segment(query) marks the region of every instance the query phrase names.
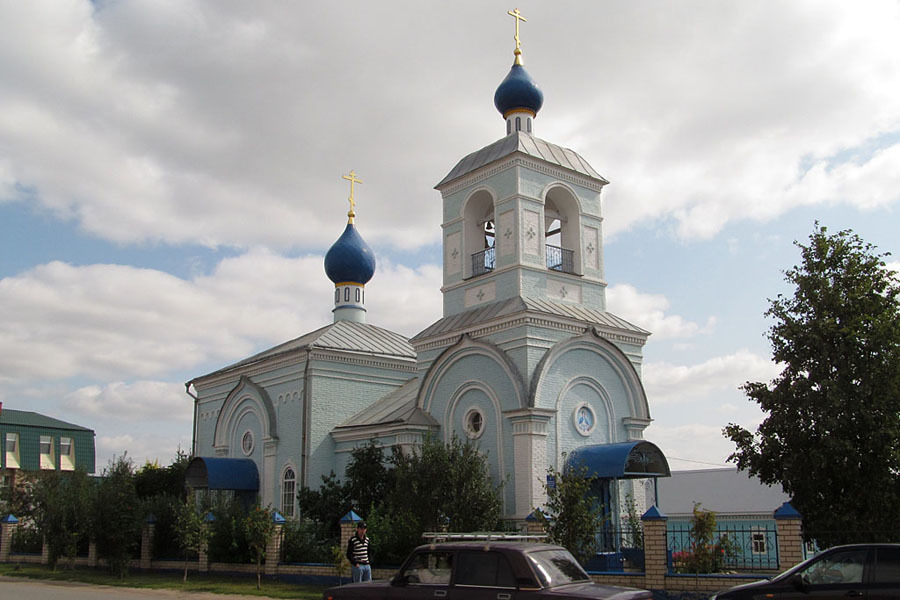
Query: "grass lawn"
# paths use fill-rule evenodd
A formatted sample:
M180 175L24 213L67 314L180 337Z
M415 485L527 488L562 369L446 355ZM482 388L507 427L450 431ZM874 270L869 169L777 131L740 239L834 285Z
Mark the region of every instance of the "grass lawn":
M274 598L286 598L306 600L320 600L325 586L293 584L263 579L261 590L256 590L256 577L232 577L217 575L200 575L196 573L189 573L187 583L182 582L183 573L147 573L136 571L120 579L102 570L88 569L78 569L70 570L59 566L55 572L46 567L35 565L0 564L0 575L37 579L84 582L91 584L137 588L170 589L183 591L246 595Z

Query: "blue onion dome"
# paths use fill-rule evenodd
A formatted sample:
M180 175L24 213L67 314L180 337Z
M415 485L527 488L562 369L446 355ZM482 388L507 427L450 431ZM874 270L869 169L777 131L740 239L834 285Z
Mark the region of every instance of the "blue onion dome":
M497 88L494 98L495 107L505 118L511 110L526 109L535 114L539 111L543 103L543 93L522 65L514 64L506 77Z
M353 223L348 223L344 232L328 251L325 257L324 265L327 276L334 284L345 283L355 283L363 285L371 279L375 270L375 258L371 249L357 231Z

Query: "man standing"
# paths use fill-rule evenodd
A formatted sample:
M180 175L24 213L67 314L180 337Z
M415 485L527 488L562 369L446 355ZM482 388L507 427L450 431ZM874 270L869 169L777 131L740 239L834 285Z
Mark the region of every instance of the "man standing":
M349 540L346 554L351 566L352 579L354 583L358 582L371 581L371 569L368 550L370 541L366 534L367 528L365 521L359 521L356 528L356 533Z

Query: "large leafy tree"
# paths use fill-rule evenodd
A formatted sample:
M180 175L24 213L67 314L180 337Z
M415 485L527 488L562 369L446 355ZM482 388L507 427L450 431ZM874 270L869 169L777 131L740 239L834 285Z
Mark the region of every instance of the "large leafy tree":
M896 538L900 516L900 302L900 287L894 273L885 268L885 256L849 230L830 235L818 222L807 246L798 242L803 263L785 272L786 280L795 286L793 295L774 298L766 314L775 321L768 333L773 349L773 357L783 370L771 383L749 382L742 389L767 415L755 433L731 423L723 432L737 445L730 460L768 484L780 484L803 516L805 534L824 545L861 540Z

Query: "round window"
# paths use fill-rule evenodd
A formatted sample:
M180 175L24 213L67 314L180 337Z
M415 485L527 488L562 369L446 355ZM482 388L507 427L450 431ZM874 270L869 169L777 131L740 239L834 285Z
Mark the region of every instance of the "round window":
M471 409L466 413L465 422L465 429L469 438L476 438L480 437L484 429L484 417L481 411L477 409Z
M254 448L254 438L252 432L248 430L243 435L241 444L242 450L245 455L250 455Z
M574 424L578 432L582 435L587 436L593 431L596 425L596 416L591 406L585 402L577 406L574 412Z

